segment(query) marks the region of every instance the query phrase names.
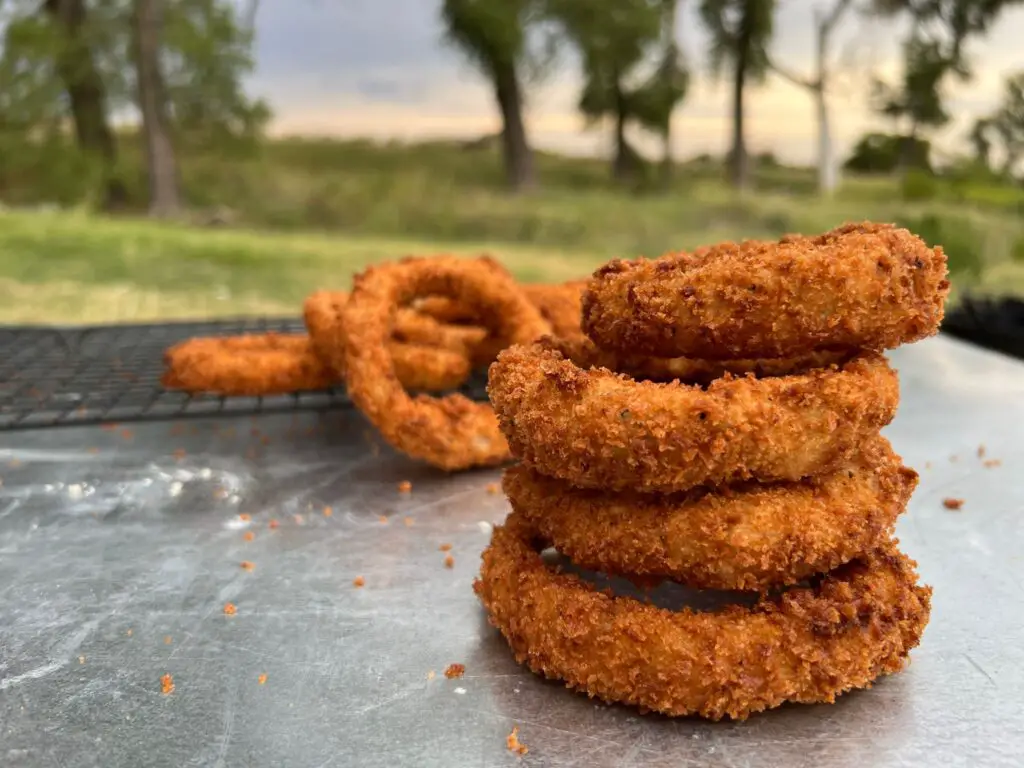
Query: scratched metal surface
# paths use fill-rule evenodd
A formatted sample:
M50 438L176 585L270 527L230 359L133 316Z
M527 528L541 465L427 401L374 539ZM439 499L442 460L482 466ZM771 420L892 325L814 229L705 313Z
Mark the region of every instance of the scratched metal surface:
M0 763L5 766L524 766L985 766L1020 765L1024 748L1024 614L1021 610L1024 485L1014 481L1024 463L1024 365L939 338L893 354L902 376L903 405L888 435L923 480L900 527L901 539L935 589L933 620L907 672L830 706L784 708L738 724L663 719L595 703L517 668L502 640L488 627L470 589L488 526L507 513L504 500L486 491L497 471L441 477L377 446L354 414L134 425L131 432L73 429L3 435L0 453ZM524 759L507 752L504 739L514 724L531 751ZM466 664L466 677L447 681L440 672L452 661ZM976 452L980 443L1002 466L986 468ZM445 569L440 543L453 544L454 569ZM967 500L959 513L942 508L947 495ZM173 674L175 691L161 695L160 676ZM399 496L396 483L411 479L414 492ZM237 616L222 614L227 601L237 604Z

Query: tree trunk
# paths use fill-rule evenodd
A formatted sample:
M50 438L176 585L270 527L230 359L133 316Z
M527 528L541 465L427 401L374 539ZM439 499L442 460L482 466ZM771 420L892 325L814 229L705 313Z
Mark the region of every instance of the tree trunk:
M662 35L662 45L666 61L678 56L675 28L678 11L679 0L664 0ZM671 184L673 173L672 128L671 113L667 119L662 138L663 143L660 176L662 186L668 188Z
M522 96L515 65L510 63L498 69L494 76L496 95L503 121L502 144L507 183L512 190L519 191L531 189L537 186L532 152L527 139L523 117Z
M613 177L616 181L627 181L632 177L634 169L633 158L625 133L628 118L626 100L621 88L621 84L616 76L615 87L615 154L612 167Z
M77 141L83 151L93 154L101 160L105 174L103 206L108 210L123 207L127 201L127 191L123 183L116 176L117 150L115 137L107 118L105 88L84 34L86 15L85 0L46 0L44 10L62 31L62 44L56 58L56 68L67 93Z
M838 170L832 138L826 92L820 81L814 92L818 133L818 189L820 194L824 196L831 196L835 191L838 185Z
M135 0L135 29L137 89L138 102L142 116L142 130L145 142L150 200L150 215L162 217L176 215L180 209L177 166L169 128L166 106L167 101L163 77L160 67L160 38L164 0Z
M744 93L746 81L749 46L749 32L744 28L740 34L736 52L733 88L733 128L732 147L730 159L730 181L735 188L742 191L749 187L749 166L745 142L744 119Z

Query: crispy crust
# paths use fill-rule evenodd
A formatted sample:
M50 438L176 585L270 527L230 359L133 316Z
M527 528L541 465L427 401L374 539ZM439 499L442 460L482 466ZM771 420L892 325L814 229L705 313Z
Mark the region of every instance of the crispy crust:
M370 268L357 277L348 302L341 308L337 322L332 323L327 351L335 368L345 370L350 398L391 445L413 457L450 471L500 463L508 459L508 447L490 405L455 395L437 399L424 396L410 398L398 380L387 342L397 308L411 303L417 296L444 295L470 307L479 323L496 337L507 338L513 343L525 343L549 331L549 327L511 278L482 263L445 257L427 259L410 259Z
M582 369L575 355L584 345L547 338L535 344L515 346L503 351L490 369L488 393L513 454L543 474L583 488L671 493L703 485L794 480L834 470L894 417L899 397L897 376L882 355L870 352L858 355L842 365L785 376L763 378L723 376L704 388L689 384L638 381L602 368Z
M596 271L583 297L582 328L600 347L661 357L694 357L712 359L794 356L818 349L887 349L935 334L942 319L948 289L946 258L940 247L931 248L905 229L869 222L848 224L816 237L788 236L777 242L722 243L690 254L671 254L656 260L613 261Z
M516 512L497 528L483 558L481 576L473 585L493 624L508 640L517 660L536 672L608 702L620 702L669 715L698 715L715 720L725 717L740 719L788 701L802 703L833 702L840 693L869 686L879 676L899 671L909 651L917 645L929 618L931 589L917 585L913 562L889 544L830 573L813 587L793 588L773 598L764 597L752 608L733 606L714 612L670 611L598 591L575 576L551 572L537 553L547 542Z
M531 302L540 310L542 315L552 325L552 333L556 336L566 338L577 338L583 336L580 325L581 317L582 295L587 285L586 279L558 284L524 284L522 288Z
M161 380L163 387L197 393L210 393L228 396L255 396L324 389L338 383L338 378L329 367L322 362L313 349L307 335L267 333L224 337L197 337L172 346L165 351L166 370Z
M433 392L447 391L458 388L467 380L471 372L469 359L463 345L449 337L425 334L426 324L436 322L427 317L415 317L411 310L403 310L400 315L406 332L412 327L420 340L433 338L435 346L394 339L399 334L394 331L387 344L398 380L406 389ZM335 343L334 325L339 321L341 311L349 299L346 292L318 291L306 298L303 307L304 321L309 331L313 347L320 359L333 365L342 362L331 355L331 345ZM339 378L345 378L344 368L338 370Z
M502 483L513 509L574 563L586 568L630 576L668 578L697 588L765 591L774 587L794 584L814 574L829 571L877 547L891 536L897 516L902 513L918 480L917 473L905 467L881 436L869 441L859 453L834 472L794 483L744 484L713 492L702 489L672 496L574 489L562 481L547 478L522 464L507 469Z

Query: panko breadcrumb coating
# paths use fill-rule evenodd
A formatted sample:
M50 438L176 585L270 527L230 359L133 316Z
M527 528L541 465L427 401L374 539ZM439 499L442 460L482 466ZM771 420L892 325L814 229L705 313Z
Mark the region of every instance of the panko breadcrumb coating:
M833 472L796 482L769 484L750 483L719 489L703 489L676 495L621 493L574 489L564 482L545 477L521 464L506 470L503 485L513 509L532 524L560 552L581 567L632 577L669 579L702 589L769 591L833 569L882 544L891 536L897 516L902 513L918 481L917 473L903 466L885 439L878 436Z
M490 369L488 393L513 454L539 472L582 488L670 493L705 485L721 485L753 480L768 482L797 479L834 470L894 417L899 397L897 376L881 354L867 352L834 367L785 376L760 378L723 376L706 386L638 381L602 368L584 369L573 359L579 344L549 339L504 350Z
M817 349L888 349L935 334L943 317L948 287L946 258L941 247L931 247L905 229L867 222L847 225L815 237L789 236L777 242L722 243L690 254L671 254L655 260L613 261L596 271L583 297L582 328L599 346L618 351L665 357L686 356L713 359L792 356Z
M745 719L751 714L786 703L832 702L847 690L869 687L879 676L900 671L908 652L917 645L930 613L930 588L918 586L913 562L896 550L892 542L828 574L813 586L792 588L775 597L764 597L752 608L732 606L714 612L672 611L598 591L575 575L553 573L537 552L547 543L524 518L513 512L503 526L496 527L475 587L493 625L507 638L518 661L544 676L565 681L567 686L608 702L619 702L670 715L699 715L712 719Z

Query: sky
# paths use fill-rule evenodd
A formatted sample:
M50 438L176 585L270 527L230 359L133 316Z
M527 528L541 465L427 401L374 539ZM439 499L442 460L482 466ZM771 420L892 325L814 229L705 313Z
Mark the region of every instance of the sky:
M444 44L437 0L262 0L257 18L257 69L250 84L253 92L267 99L275 111L273 133L408 140L446 137L475 138L501 128L496 108L486 82L458 51ZM849 14L836 32L833 57L838 64L831 104L836 143L843 153L867 130L885 127L868 109L868 83L872 73L891 78L898 74L902 27ZM731 127L728 84L713 80L706 66L707 43L693 9L696 0L685 0L677 31L694 73L690 92L673 117L673 147L678 157L725 151ZM948 151L959 150L974 118L992 110L998 102L1004 77L1024 65L1017 51L1024 28L1024 9L1005 12L991 35L968 46L976 77L969 83L950 87L948 107L955 120L937 136L937 146ZM538 147L575 154L606 154L610 140L607 130L586 129L575 108L579 84L578 63L567 45L560 53L558 65L542 82L529 86L526 119L531 142ZM756 152L771 151L788 163L812 163L815 153L816 132L812 99L806 91L774 76L747 95L749 149ZM813 17L815 8L830 5L832 0L781 0L771 52L778 61L792 71L810 75L814 44ZM641 149L654 149L654 142L639 136Z

